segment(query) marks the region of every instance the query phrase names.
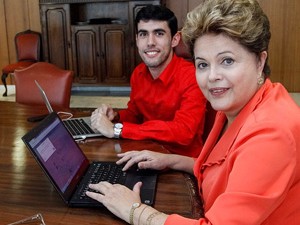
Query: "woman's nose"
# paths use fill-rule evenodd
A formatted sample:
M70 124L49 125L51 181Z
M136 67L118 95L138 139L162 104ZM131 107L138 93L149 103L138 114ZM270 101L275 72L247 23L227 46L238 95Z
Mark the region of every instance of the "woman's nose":
M211 66L209 73L208 80L209 78L209 82L210 81L220 80L222 77L220 71L221 70L217 70L219 69L213 66Z

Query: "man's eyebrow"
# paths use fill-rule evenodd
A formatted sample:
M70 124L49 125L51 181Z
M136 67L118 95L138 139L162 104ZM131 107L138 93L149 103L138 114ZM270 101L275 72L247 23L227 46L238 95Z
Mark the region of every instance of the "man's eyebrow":
M155 29L151 31L150 32L154 32L152 33L161 32L165 33L167 32L163 29L157 28L159 29ZM150 33L148 32L150 31L142 29L141 29L137 31L139 32L137 33Z
M137 33L147 33L149 31L141 29L137 31L139 32Z
M161 32L165 33L167 32L163 29L155 29L154 32Z

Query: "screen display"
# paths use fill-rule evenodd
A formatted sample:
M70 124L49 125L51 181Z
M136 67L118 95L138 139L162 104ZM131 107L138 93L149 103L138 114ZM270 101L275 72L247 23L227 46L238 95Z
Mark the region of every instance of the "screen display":
M80 168L80 166L85 159L84 155L68 132L59 118L55 118L55 120L37 135L32 139L30 140L29 144L34 151L40 162L56 184L61 192L65 192L67 188Z

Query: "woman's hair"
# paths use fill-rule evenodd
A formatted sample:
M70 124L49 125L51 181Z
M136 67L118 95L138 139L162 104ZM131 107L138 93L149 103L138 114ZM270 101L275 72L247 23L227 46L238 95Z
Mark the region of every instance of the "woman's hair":
M238 42L252 52L259 56L262 51L268 51L268 47L271 35L269 21L267 17L256 0L203 0L203 2L188 14L182 32L182 37L189 49L192 55L194 56L193 52L196 39L207 33L224 34ZM266 77L270 75L270 69L266 59L266 62L263 71Z
M136 16L135 21L135 27L137 32L137 28L138 24L141 20L144 21L154 20L159 21L166 21L170 29L172 38L177 32L178 30L178 22L176 17L174 13L169 9L163 6L159 5L147 5L139 10Z

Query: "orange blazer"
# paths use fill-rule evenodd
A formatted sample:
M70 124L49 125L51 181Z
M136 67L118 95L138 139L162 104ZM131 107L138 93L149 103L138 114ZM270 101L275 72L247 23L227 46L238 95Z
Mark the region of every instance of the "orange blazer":
M222 129L226 121L226 117L222 112L218 112L214 126L206 142L200 155L195 163L194 170L200 189L200 194L203 198L204 203L205 217L198 220L187 219L175 214L168 217L165 224L170 225L204 224L223 225L287 225L299 225L300 219L300 109L283 86L278 83L272 83L267 79L265 83L239 114L231 125L220 139L219 138Z

